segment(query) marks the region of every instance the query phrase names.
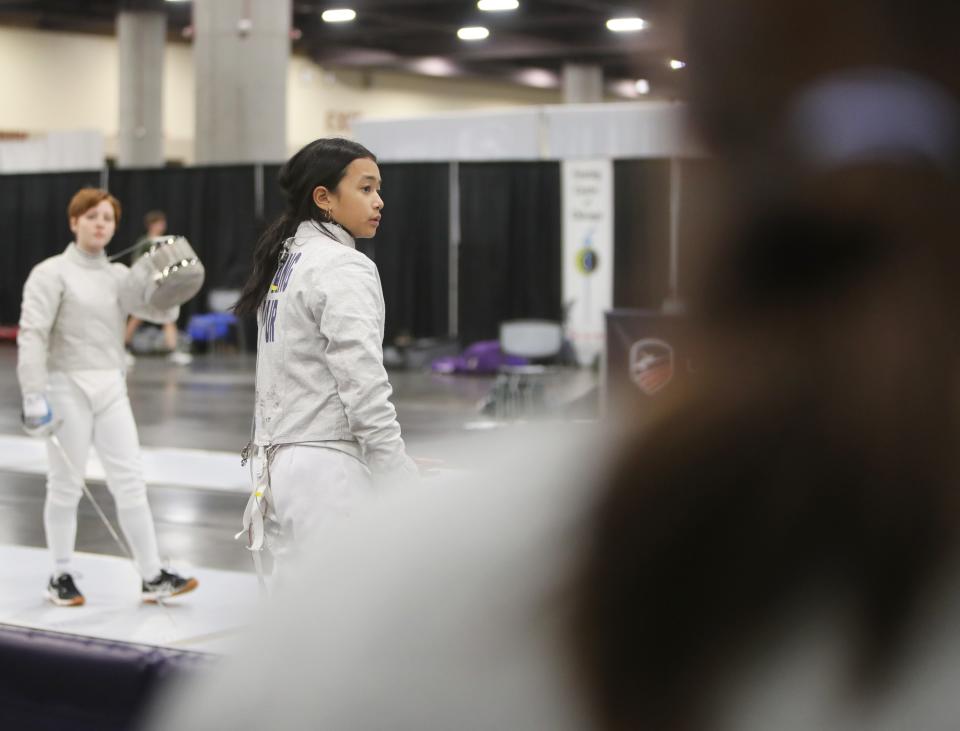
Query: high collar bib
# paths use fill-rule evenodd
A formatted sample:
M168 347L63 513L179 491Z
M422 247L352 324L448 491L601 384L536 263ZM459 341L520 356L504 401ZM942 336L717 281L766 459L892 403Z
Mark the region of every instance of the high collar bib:
M102 249L98 254L90 254L80 249L75 242L70 242L64 251L64 255L70 262L86 268L95 269L102 268L109 263L105 253Z
M319 223L312 220L308 220L300 223L295 234L296 244L302 244L304 240L318 236L325 238L332 238L344 245L354 249L357 247L354 238L343 228L337 224L327 223Z

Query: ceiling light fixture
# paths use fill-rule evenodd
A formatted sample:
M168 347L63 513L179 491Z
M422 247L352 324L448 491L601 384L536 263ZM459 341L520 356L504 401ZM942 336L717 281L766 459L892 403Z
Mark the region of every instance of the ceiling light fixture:
M557 88L560 82L557 74L546 69L538 68L527 68L519 71L514 74L514 79L520 83L531 87L545 89Z
M649 94L650 90L650 84L648 80L644 79L640 79L635 82L635 89L637 93L641 95L645 95Z
M448 77L456 75L457 71L457 66L449 60L441 57L427 57L414 60L410 63L410 67L414 70L425 75L443 77Z
M639 17L622 17L620 18L612 18L606 21L606 26L610 31L617 32L633 32L642 30L648 27L648 22Z
M685 68L686 64L684 61L676 59L670 59L669 64L670 68L674 70L680 70Z
M489 35L489 30L484 27L462 27L457 32L457 36L462 40L469 40L469 41L486 39Z
M333 23L349 22L354 20L356 17L356 13L354 10L345 8L340 8L338 9L330 9L325 11L321 14L321 18L324 22Z
M478 0L477 6L479 10L489 12L494 12L516 10L519 6L518 0Z

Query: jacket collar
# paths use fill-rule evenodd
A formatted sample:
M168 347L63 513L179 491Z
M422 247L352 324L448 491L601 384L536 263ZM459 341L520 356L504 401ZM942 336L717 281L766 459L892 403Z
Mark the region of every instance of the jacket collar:
M307 239L318 237L328 241L331 237L338 242L350 248L356 248L356 244L354 238L343 228L337 224L327 223L319 223L312 220L300 222L295 234L296 244L302 244Z
M64 250L64 256L72 263L88 268L101 268L109 263L106 254L102 251L97 254L90 254L80 249L74 242L70 242Z

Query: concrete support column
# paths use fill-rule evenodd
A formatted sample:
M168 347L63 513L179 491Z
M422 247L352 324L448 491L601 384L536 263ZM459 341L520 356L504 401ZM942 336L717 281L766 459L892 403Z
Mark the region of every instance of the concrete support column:
M598 103L603 101L604 89L603 71L601 66L569 63L563 65L562 86L564 103L572 104L577 103Z
M119 55L119 105L117 163L119 167L155 167L164 165L163 106L163 75L166 34L166 17L163 12L123 10L117 14L117 31Z
M274 162L286 159L287 97L286 86L290 47L291 0L194 0L194 53L196 100L195 158L198 164Z

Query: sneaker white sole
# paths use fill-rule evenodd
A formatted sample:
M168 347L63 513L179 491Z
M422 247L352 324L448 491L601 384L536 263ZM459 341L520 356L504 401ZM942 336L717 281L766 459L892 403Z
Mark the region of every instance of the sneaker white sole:
M156 603L160 600L163 600L185 594L197 588L200 582L195 578L191 578L183 587L173 592L142 592L142 601L145 603Z
M53 604L61 607L80 606L85 604L85 599L82 595L73 599L67 599L69 600L62 599L48 591L44 593L45 598Z

